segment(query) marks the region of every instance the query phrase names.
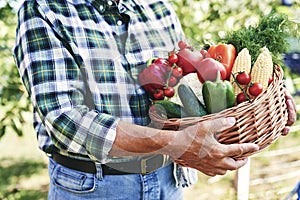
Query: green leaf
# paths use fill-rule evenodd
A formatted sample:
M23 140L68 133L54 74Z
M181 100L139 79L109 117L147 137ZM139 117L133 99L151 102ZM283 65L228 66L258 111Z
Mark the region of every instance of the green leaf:
M2 126L0 129L0 139L4 136L6 128L6 126Z

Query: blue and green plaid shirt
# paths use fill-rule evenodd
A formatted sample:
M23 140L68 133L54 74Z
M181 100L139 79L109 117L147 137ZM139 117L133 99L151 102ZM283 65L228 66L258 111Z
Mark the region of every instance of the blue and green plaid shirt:
M145 68L146 61L153 57L166 57L168 52L174 49L178 41L184 38L180 23L171 5L165 0L121 0L118 5L114 1L104 0L81 0L67 1L27 0L21 7L18 14L19 18L14 54L21 77L33 104L34 112L34 127L36 131L39 145L42 150L49 153L55 149L61 153L71 156L81 155L98 162L104 163L119 158L112 158L108 156L116 135L116 127L119 120L144 126L149 124L150 120L148 115L149 99L137 80L138 74ZM89 93L85 83L85 79L91 92ZM87 106L86 102L92 103L92 107Z

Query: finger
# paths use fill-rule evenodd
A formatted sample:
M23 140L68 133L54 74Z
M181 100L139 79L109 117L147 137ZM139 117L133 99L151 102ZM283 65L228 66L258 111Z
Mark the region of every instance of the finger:
M293 106L296 110L296 102L295 102L293 97L290 93L290 92L286 90L285 95L286 100L290 100L288 99L292 100L294 106Z
M286 136L289 132L290 131L290 127L288 126L286 126L283 131L281 135Z
M234 117L228 117L224 118L220 118L214 119L208 122L203 123L201 128L205 130L205 131L209 133L213 133L220 132L227 129L231 127L235 124L236 121Z
M294 100L288 99L286 102L288 110L288 118L287 125L289 126L293 124L296 120L296 114L293 101Z
M297 107L295 101L291 98L287 98L286 100L288 108L289 108L295 112L297 111Z
M240 159L235 161L235 170L236 170L242 167L248 162L248 158L243 158L245 159Z
M253 153L259 150L259 146L257 144L251 143L244 143L242 144L237 144L223 145L224 158L225 157L233 157L240 156L244 154Z
M224 170L236 170L243 166L247 163L248 159L247 157L245 158L241 158L243 159L236 160L230 157L226 157L223 159L223 163L222 165L224 166L222 166Z
M207 172L207 175L212 176L221 175L225 175L227 171L227 170L219 168L214 169L213 171Z
M201 172L203 173L208 176L209 176L213 177L217 175L216 173L212 172Z
M206 175L213 177L217 175L222 175L226 174L227 170L221 168L217 168L213 167L213 168L208 169L204 169L200 168L200 169L195 168L200 171Z
M174 159L174 163L175 162L179 165L185 167L189 167L189 166L186 162L181 159Z
M289 92L289 91L286 90L285 95L286 101L291 101L291 105L287 105L293 108L295 113L296 111L297 113L297 108L296 103L292 96Z

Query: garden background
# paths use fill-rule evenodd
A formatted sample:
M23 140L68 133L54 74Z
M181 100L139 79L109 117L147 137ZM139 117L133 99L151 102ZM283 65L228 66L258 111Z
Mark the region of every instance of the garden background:
M19 75L12 56L12 49L14 45L15 31L17 21L16 12L20 4L19 1L0 0L0 109L0 200L33 200L46 199L48 187L47 164L46 156L38 150L32 125L31 107L28 98L20 81ZM273 9L282 13L286 13L293 22L300 23L300 0L293 0L291 5L283 6L281 1L273 0L262 1L258 0L208 0L204 1L196 0L172 0L175 9L181 21L185 33L193 42L197 41L200 46L207 42L216 41L229 31L238 29L244 25L256 24L260 15L269 13ZM299 156L300 148L300 137L298 129L298 120L289 135L281 138L265 151L251 158L249 194L249 199L284 199L290 192L300 179L300 161ZM208 177L199 173L199 182L194 186L186 190L185 194L187 200L200 200L213 199L220 200L237 199L235 191L235 172L229 172L224 176ZM287 66L284 65L288 87L295 96L296 101L300 105L300 98L298 97L299 75L291 72ZM300 38L299 34L288 39L293 39L288 52L300 52L299 44L296 40ZM295 31L299 33L300 29Z

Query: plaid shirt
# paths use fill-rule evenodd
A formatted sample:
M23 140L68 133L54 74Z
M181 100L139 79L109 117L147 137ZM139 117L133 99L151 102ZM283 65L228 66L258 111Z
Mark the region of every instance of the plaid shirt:
M110 161L117 162L125 158L112 158L108 155L115 138L118 120L145 126L149 124L150 120L148 115L149 99L137 80L137 76L146 66L147 60L153 57L166 57L168 52L173 50L178 41L183 38L183 33L176 15L170 4L165 0L121 0L118 5L114 1L102 0L83 0L65 1L32 0L24 2L19 11L19 21L14 52L18 68L24 84L31 99L34 110L34 127L37 133L39 146L43 151L50 153L55 149L61 153L70 156L81 155L98 162L104 163ZM93 108L89 107L85 102L92 102ZM85 83L85 78L89 89L89 93Z

